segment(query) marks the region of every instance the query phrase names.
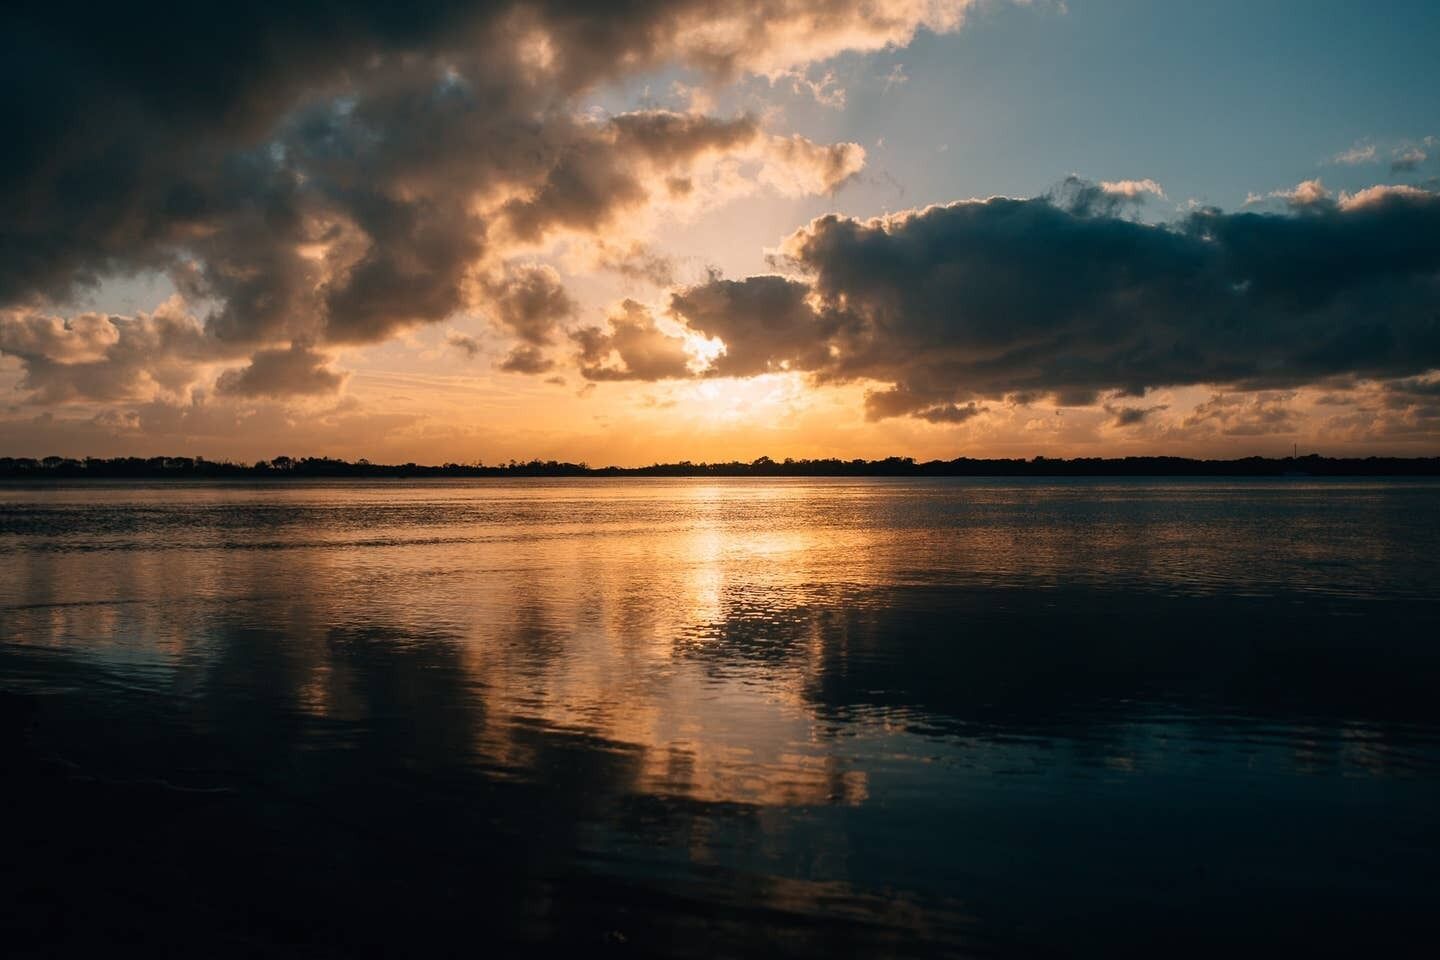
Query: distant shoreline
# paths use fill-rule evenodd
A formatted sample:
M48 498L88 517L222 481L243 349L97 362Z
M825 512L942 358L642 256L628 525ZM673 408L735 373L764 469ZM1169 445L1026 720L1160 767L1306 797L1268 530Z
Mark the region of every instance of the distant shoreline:
M765 456L752 462L696 463L686 461L637 467L592 467L587 464L537 460L499 464L379 464L322 458L281 458L249 464L184 457L126 458L0 458L0 479L21 480L231 479L242 480L489 478L526 477L598 478L617 477L1267 477L1440 477L1440 457L1399 458L1395 457L1335 458L1312 455L1300 457L1208 460L1173 457L986 459L963 458L920 462L904 456L876 460L773 460Z

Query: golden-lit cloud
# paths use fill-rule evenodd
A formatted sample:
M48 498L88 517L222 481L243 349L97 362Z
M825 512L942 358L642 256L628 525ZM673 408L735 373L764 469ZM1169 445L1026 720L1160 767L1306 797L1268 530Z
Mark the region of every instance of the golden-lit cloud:
M202 326L178 298L172 298L153 312L124 317L87 313L68 318L17 310L0 314L0 351L18 359L24 372L17 385L33 403L48 404L148 400L165 395L180 396L214 364L237 357L237 351L207 335Z

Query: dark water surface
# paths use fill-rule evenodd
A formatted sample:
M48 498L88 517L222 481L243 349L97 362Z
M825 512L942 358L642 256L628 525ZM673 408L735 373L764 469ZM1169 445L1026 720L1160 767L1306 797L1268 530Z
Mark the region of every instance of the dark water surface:
M128 942L162 955L493 955L542 946L621 955L828 956L1258 952L1279 949L1431 954L1440 871L1440 483L1408 481L627 480L0 486L0 690L5 691L5 938L24 953Z

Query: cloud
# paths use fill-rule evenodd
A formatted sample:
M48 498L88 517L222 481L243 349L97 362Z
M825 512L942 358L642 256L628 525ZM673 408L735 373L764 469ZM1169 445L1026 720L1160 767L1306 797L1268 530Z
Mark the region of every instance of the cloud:
M628 279L645 282L658 287L665 287L673 284L675 267L671 258L656 252L643 243L635 241L619 246L597 239L594 249L595 264L601 269L608 270Z
M1159 184L1152 179L1093 182L1072 174L1068 176L1046 196L1059 206L1081 215L1116 215L1125 209L1138 210L1149 196L1163 198L1165 194Z
M414 200L400 203L389 197L371 196L362 199L353 212L362 218L355 222L367 237L364 253L330 273L321 283L325 291L322 313L315 318L315 332L328 343L376 343L410 326L443 320L474 301L465 292L470 270L483 248L481 223L474 215L438 201ZM235 305L234 295L227 296L227 305Z
M503 279L488 284L487 288L495 318L503 328L531 346L544 346L553 342L555 333L560 323L575 314L577 305L566 291L557 272L547 265L514 267Z
M543 179L506 201L497 212L501 236L515 243L538 244L553 236L570 235L610 239L643 210L668 207L693 213L764 187L788 196L832 193L851 179L864 166L865 150L854 143L819 144L799 135L785 136L764 132L758 119L749 115L727 119L659 110L644 110L618 115L596 123L578 123L570 133L571 143L544 172Z
M1394 200L1407 200L1422 204L1430 202L1436 196L1432 192L1408 185L1377 185L1352 193L1342 193L1339 199L1339 209L1347 211L1358 211L1368 207L1382 207Z
M1184 428L1193 432L1218 434L1231 437L1295 433L1301 424L1300 414L1289 405L1295 395L1290 392L1261 392L1248 395L1216 393L1208 400L1198 405L1181 423Z
M1390 151L1391 160L1389 166L1390 172L1394 174L1414 171L1430 157L1422 146L1431 146L1434 138L1426 137L1421 141L1421 145L1403 143ZM1330 162L1341 165L1356 166L1380 162L1380 153L1376 146L1370 143L1357 142L1353 147L1332 157Z
M1327 204L1333 200L1332 194L1318 177L1300 183L1288 190L1281 190L1273 191L1269 196L1285 200L1293 208L1300 209Z
M825 194L834 192L860 172L864 165L866 151L856 143L818 144L798 135L787 137L769 137L762 153L763 162L758 179L785 195Z
M473 359L483 352L483 345L474 336L458 333L451 333L447 338L447 343L464 353L468 359Z
M899 386L883 391L868 391L865 396L866 419L876 421L903 415L908 415L934 423L962 423L988 411L988 407L982 407L971 401L963 405L950 402L934 402L932 398L918 397L904 386Z
M1411 378L1382 384L1381 404L1383 411L1378 432L1388 435L1416 434L1425 437L1433 437L1440 432L1440 378L1433 377Z
M1147 420L1153 413L1167 409L1166 405L1156 405L1145 407L1118 405L1107 403L1102 407L1111 417L1109 426L1120 428L1139 425Z
M627 211L643 206L654 194L655 182L690 172L691 165L705 158L748 149L762 135L757 121L750 117L727 119L652 110L620 115L602 123L575 125L567 148L543 170L543 178L527 192L510 200L500 209L507 232L521 242L536 242L555 232L599 233Z
M953 404L943 404L926 408L914 414L920 418L935 423L961 423L981 414L988 412L988 408L979 406L972 401L963 405Z
M921 27L939 33L957 30L976 0L895 0L889 3L855 3L826 1L776 3L754 2L679 5L675 35L688 60L728 72L747 71L776 77L802 65L823 61L843 51L870 52L907 45Z
M120 322L110 317L97 314L83 314L70 319L41 315L21 315L0 319L0 351L23 358L41 357L60 363L84 363L102 360L120 339Z
M33 403L99 402L148 399L160 393L179 393L201 378L209 364L235 358L240 353L207 337L198 320L185 312L182 303L174 297L152 313L127 317L87 313L67 319L51 315L20 312L0 314L0 353L18 358L23 372L19 386L29 391L28 400Z
M336 393L342 386L350 374L329 369L329 356L316 352L309 344L297 342L284 349L268 349L256 351L247 367L222 373L215 384L219 394L246 397L283 397L323 395Z
M582 376L591 381L637 380L649 381L690 376L691 355L686 351L684 338L668 334L657 326L655 319L647 308L635 301L626 299L613 310L608 319L608 327L586 326L571 332L571 337L579 348L579 365Z
M1104 193L1133 200L1141 199L1147 194L1161 199L1165 198L1164 190L1155 180L1148 178L1136 180L1102 181L1097 184Z
M1412 147L1398 149L1394 152L1390 166L1391 173L1412 172L1428 159L1428 155L1423 149Z
M790 369L822 370L827 362L830 344L844 334L839 326L849 319L838 312L818 316L808 301L812 290L807 283L778 276L753 276L737 282L715 277L708 282L677 292L671 300L671 311L687 320L690 327L725 342L725 352L712 361L710 372L715 375L744 377Z
M818 104L835 109L844 109L847 99L846 90L840 86L838 80L833 71L826 70L818 80L811 79L804 71L792 70L784 75L790 80L792 91L797 94L805 94L813 98Z
M538 347L527 345L522 345L514 348L499 364L499 368L506 372L534 375L551 371L555 366L554 361L546 357Z
M1331 162L1338 165L1356 166L1376 162L1378 158L1376 148L1373 144L1363 143L1356 143L1352 147L1333 156Z
M1393 381L1385 385L1387 390L1394 395L1409 397L1422 397L1440 401L1440 378L1434 377L1418 377Z
M933 418L950 405L988 398L1049 395L1066 404L1094 403L1104 391L1137 396L1154 387L1226 383L1239 389L1288 388L1340 376L1382 379L1415 376L1440 366L1440 196L1410 187L1378 187L1349 196L1301 205L1289 213L1236 213L1202 208L1170 224L1147 224L1063 197L963 201L869 220L827 214L784 240L777 260L795 275L709 280L674 294L670 312L698 338L718 338L724 349L700 375L748 375L780 369L808 372L816 382L874 381L891 385L867 400L868 415Z
M226 358L293 345L368 344L464 311L492 311L527 344L555 329L507 311L506 264L567 233L623 244L659 210L691 211L761 188L794 194L834 192L862 167L865 153L855 144L823 144L770 131L759 119L646 110L614 116L586 116L582 98L641 73L679 66L710 84L750 73L778 79L848 51L872 51L906 44L920 30L957 30L971 0L901 0L884 4L837 3L832 0L701 0L609 6L569 0L518 3L417 0L399 11L391 4L322 5L258 0L219 17L184 4L154 3L89 10L82 30L64 5L36 6L0 29L0 84L29 92L0 103L0 127L10 132L0 170L0 309L64 317L64 306L105 277L164 270L198 314L207 353ZM57 359L41 349L28 364L34 384ZM59 398L87 391L76 385L32 390L33 396ZM634 268L657 277L658 263Z

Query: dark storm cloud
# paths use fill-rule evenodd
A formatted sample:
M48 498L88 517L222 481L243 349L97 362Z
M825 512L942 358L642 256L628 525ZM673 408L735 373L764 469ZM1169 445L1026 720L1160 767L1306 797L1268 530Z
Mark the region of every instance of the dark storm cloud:
M341 387L348 375L328 368L329 358L317 352L307 344L297 342L285 349L268 349L255 352L248 366L223 373L217 381L217 390L223 394L251 397L281 397L331 394Z
M829 0L586 3L575 0L500 2L325 3L269 0L221 7L172 2L87 5L21 2L0 16L0 128L0 308L33 310L69 300L106 276L167 269L183 296L202 309L204 330L223 354L296 342L364 344L489 302L526 343L552 332L522 305L517 314L486 280L510 255L510 243L541 241L555 230L597 231L691 177L696 160L731 149L813 189L829 189L855 172L864 151L765 134L752 117L722 119L652 110L600 120L581 117L575 97L605 82L674 62L725 73L772 72L838 52L906 41L921 24L945 30L958 24L964 0L901 11ZM43 379L55 356L24 360L33 377ZM546 293L553 316L564 294ZM67 390L35 390L36 397L70 395Z
M259 2L223 8L176 2L125 4L22 3L8 5L0 35L0 85L19 94L0 100L0 122L8 137L0 161L0 301L40 292L59 292L108 268L152 265L169 259L161 244L183 237L187 225L235 202L236 196L217 189L211 172L239 148L256 145L302 94L336 85L345 67L375 56L418 48L473 19L455 3L351 4L340 10L330 4Z
M358 224L370 239L365 254L342 270L325 290L323 336L328 342L367 343L382 341L396 331L412 325L442 320L466 305L465 283L471 265L483 248L481 220L440 200L397 201L387 197L369 197L363 207L351 208L360 214Z
M784 367L807 371L822 381L871 379L894 385L869 401L871 417L911 414L945 420L949 405L987 397L1048 395L1064 403L1093 403L1102 391L1139 396L1150 387L1213 383L1252 389L1297 386L1343 375L1379 379L1412 376L1440 366L1440 196L1412 188L1376 188L1335 200L1323 197L1289 214L1196 212L1171 225L1149 225L1120 215L1096 198L967 201L869 222L830 214L788 238L783 255L805 278L753 277L740 281L712 280L675 295L671 310L695 331L724 340L727 350L712 372L746 374Z

